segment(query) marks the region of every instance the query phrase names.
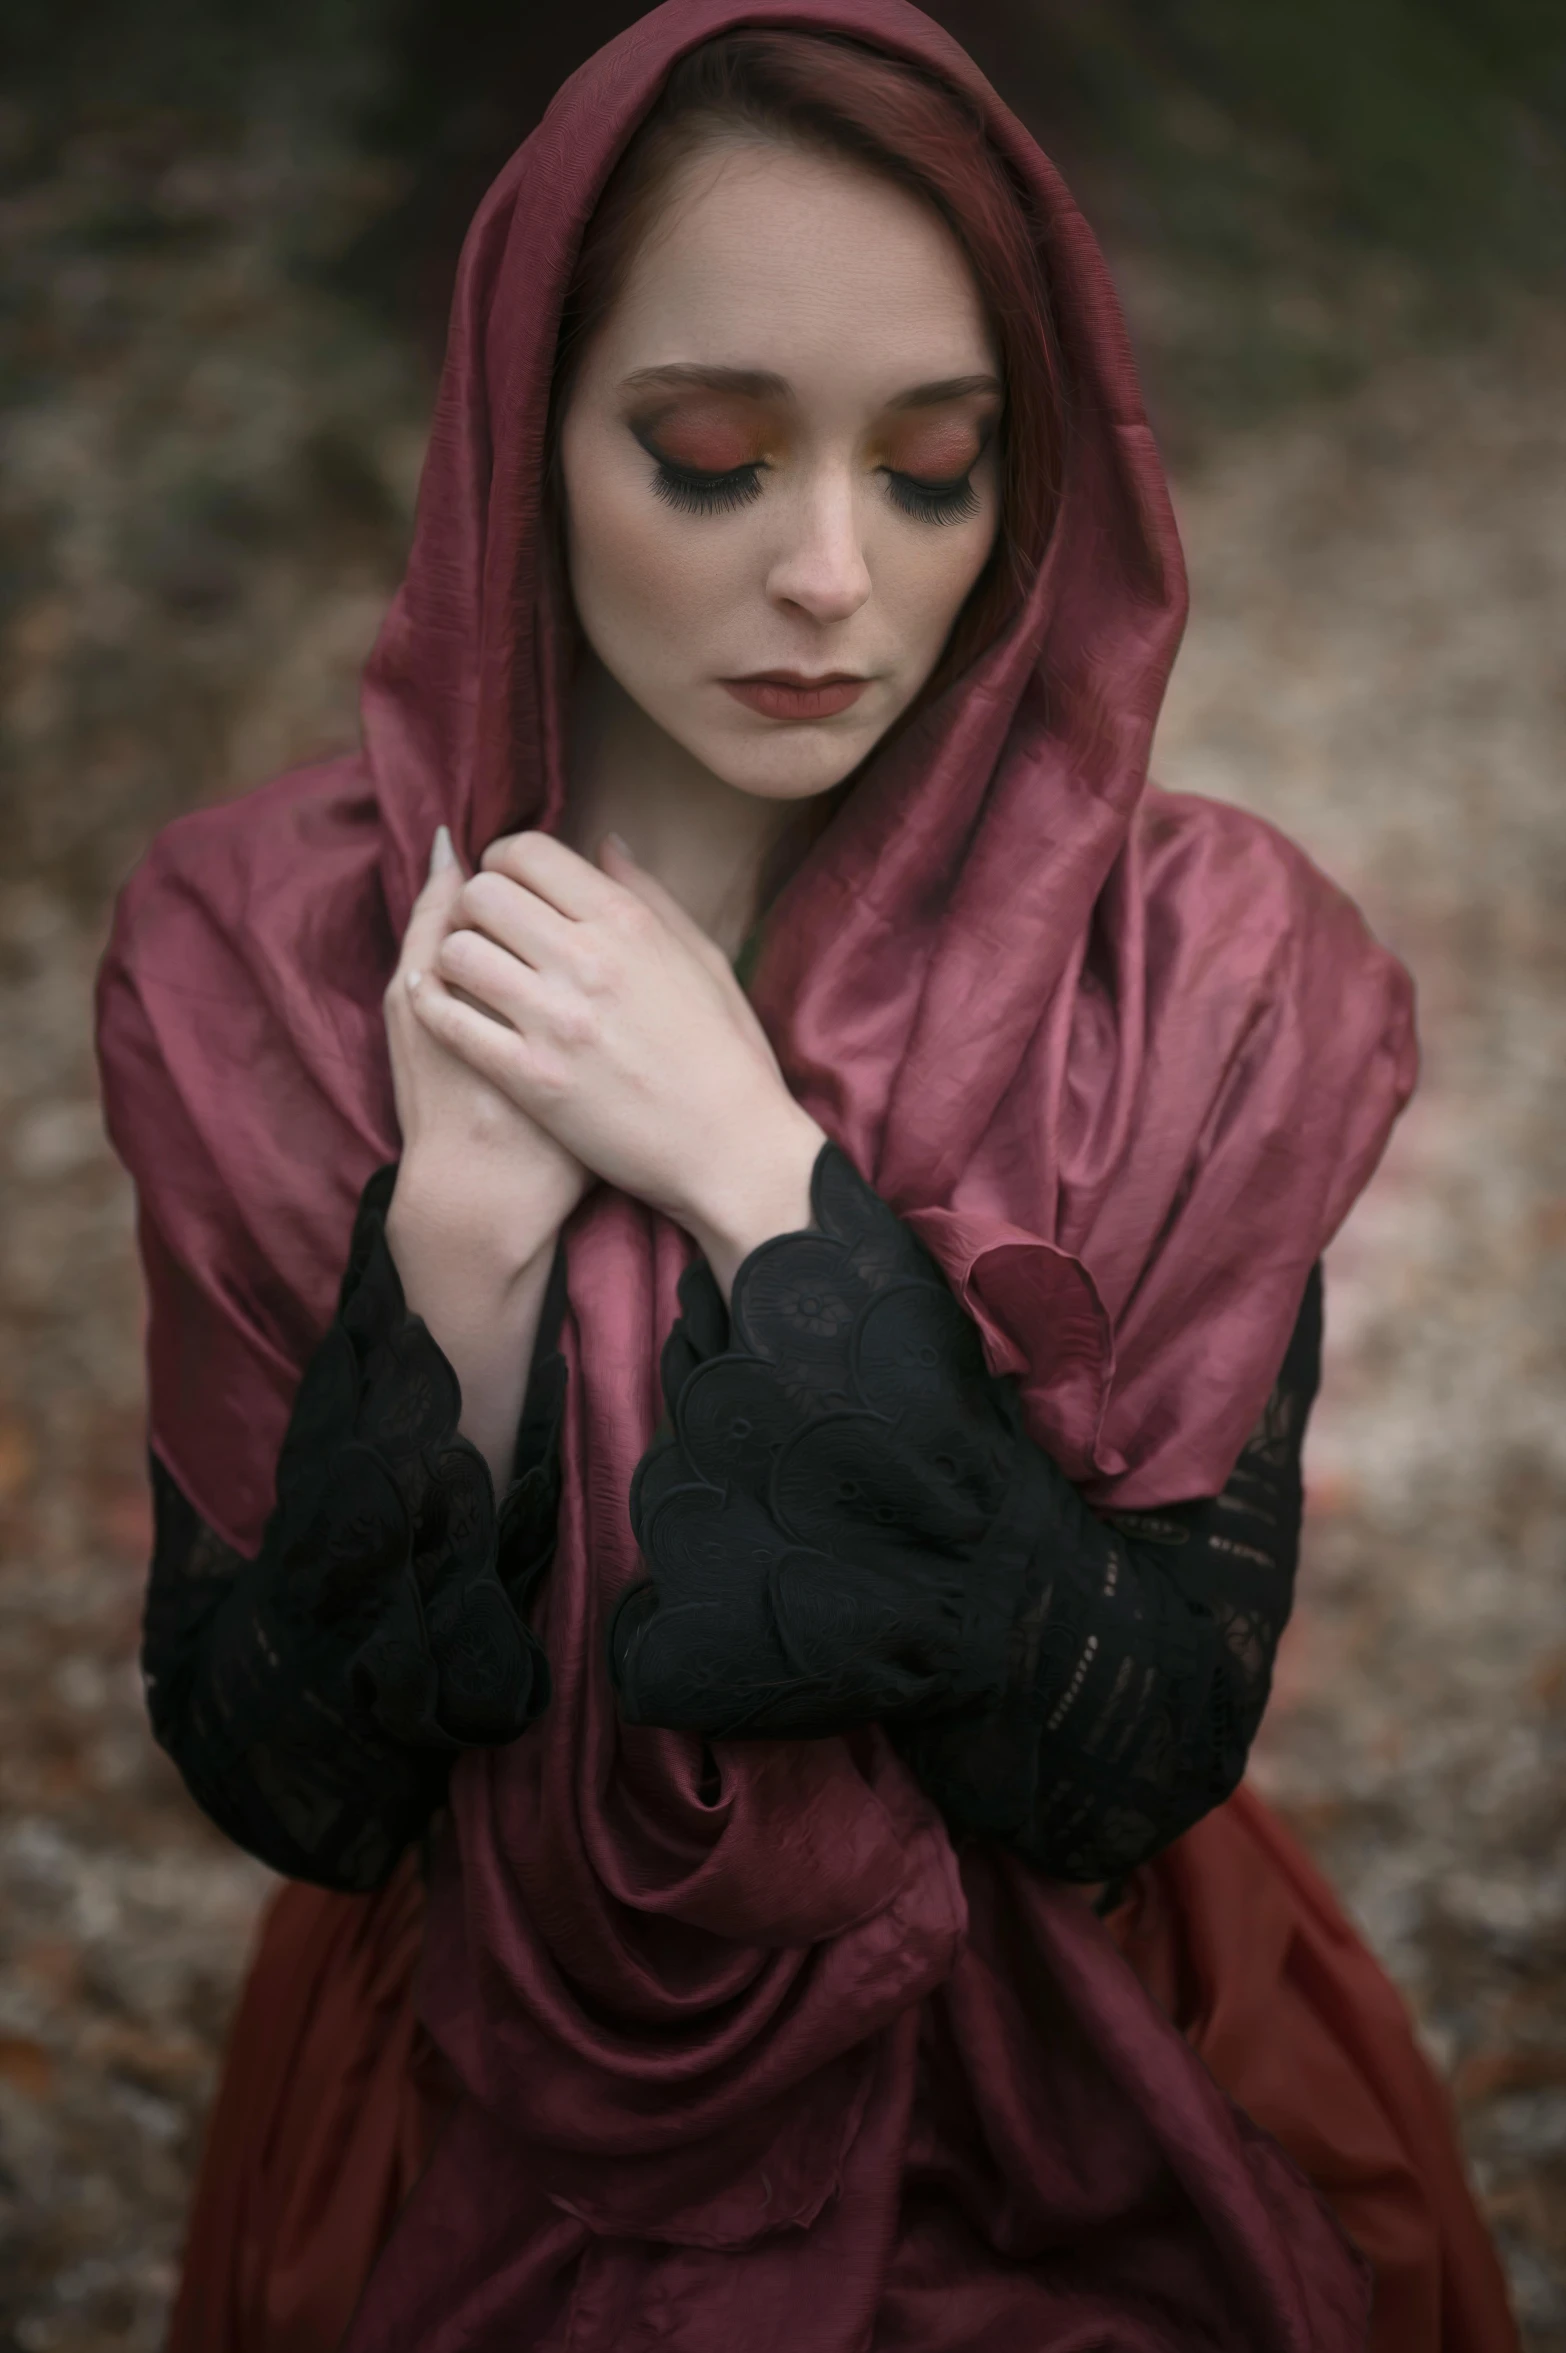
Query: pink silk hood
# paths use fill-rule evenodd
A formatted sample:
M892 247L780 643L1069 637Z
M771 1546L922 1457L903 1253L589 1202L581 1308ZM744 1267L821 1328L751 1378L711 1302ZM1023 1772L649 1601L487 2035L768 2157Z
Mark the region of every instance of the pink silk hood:
M101 1049L110 1130L137 1183L150 1296L151 1442L207 1520L246 1550L259 1541L294 1387L331 1311L359 1187L398 1148L379 1002L439 822L471 858L500 831L560 820L563 641L541 521L540 464L559 303L596 193L679 53L742 23L836 30L919 62L973 93L1039 221L1071 413L1064 499L1042 573L1004 636L863 776L770 914L753 991L795 1090L938 1256L1001 1369L1019 1377L1035 1435L1096 1501L1156 1504L1221 1486L1279 1365L1309 1269L1372 1170L1414 1075L1409 983L1344 899L1283 838L1249 815L1147 787L1148 746L1185 611L1180 549L1115 300L1098 249L1049 163L948 37L900 0L669 0L578 72L486 198L465 247L409 569L364 678L364 749L170 826L126 889L100 983ZM699 1743L618 1725L602 1659L605 1611L638 1567L625 1496L657 1415L656 1362L686 1244L637 1204L601 1191L570 1227L569 1401L559 1550L542 1616L556 1699L524 1742L459 1764L426 1964L427 2014L469 2094L371 2287L352 2345L850 2349L944 2256L906 2217L911 2174L943 2182L976 2296L972 2335L892 2334L898 2345L989 2344L1346 2348L1363 2340L1358 2269L1303 2182L1231 2109L1146 1999L1078 1897L999 1857L963 1855L879 1739L725 1747L718 1803L704 1801ZM1129 2294L1177 2327L1112 2320Z

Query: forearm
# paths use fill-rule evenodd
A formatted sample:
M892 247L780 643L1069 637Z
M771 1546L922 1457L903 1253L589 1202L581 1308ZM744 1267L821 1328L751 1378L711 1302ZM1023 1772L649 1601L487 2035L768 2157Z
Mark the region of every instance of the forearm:
M230 1839L280 1874L350 1891L364 1891L382 1884L443 1800L449 1758L405 1749L375 1735L350 1706L350 1695L321 1689L302 1672L295 1682L291 1653L278 1653L275 1632L254 1613L253 1597L240 1593L224 1606L204 1633L203 1650L167 1706L150 1705L154 1731L197 1804ZM265 1639L288 1670L250 1711L243 1746L226 1737L236 1681L248 1685L250 1656ZM257 1771L257 1756L267 1759L268 1770Z
M1052 1876L1090 1884L1114 1880L1158 1853L1230 1796L1242 1777L1268 1694L1273 1656L1290 1607L1297 1507L1287 1529L1229 1512L1234 1495L1139 1517L1156 1535L1137 1541L1093 1513L1047 1459L1036 1453L1028 1514L1033 1552L1014 1609L1006 1669L977 1706L892 1727L905 1760L952 1826L1011 1845Z
M1213 1500L1105 1521L1023 1430L1013 1391L989 1377L976 1331L912 1236L839 1156L824 1153L815 1176L816 1235L789 1234L739 1271L727 1321L699 1265L681 1283L683 1315L663 1355L670 1424L638 1468L630 1507L650 1576L621 1599L610 1646L626 1716L720 1737L811 1737L881 1720L953 1824L1013 1844L1054 1875L1092 1881L1115 1876L1176 1836L1234 1788L1265 1702L1274 1650L1289 1608L1300 1515L1299 1450L1319 1353L1319 1295L1313 1284L1273 1400L1227 1487Z
M548 1667L527 1623L528 1598L553 1549L555 1436L564 1368L548 1358L520 1445L528 1464L496 1509L491 1475L459 1432L458 1380L425 1322L410 1313L385 1230L395 1172L387 1167L369 1179L356 1220L337 1316L305 1369L277 1465L277 1501L256 1559L244 1559L206 1524L155 1458L156 1536L143 1638L147 1696L156 1732L199 1802L228 1833L279 1870L341 1887L376 1885L440 1800L451 1755L516 1740L548 1701Z
M277 1611L275 1557L244 1560L206 1528L156 1456L151 1466L157 1533L143 1628L142 1668L153 1731L203 1811L235 1842L282 1874L354 1891L381 1884L442 1800L449 1758L438 1752L405 1748L383 1735L349 1688L349 1647Z
M456 1373L462 1395L461 1431L484 1457L498 1495L509 1482L517 1433L560 1221L553 1206L518 1201L515 1217L502 1232L491 1222L465 1219L453 1204L453 1191L406 1161L400 1170L386 1220L386 1236L410 1312L420 1317Z

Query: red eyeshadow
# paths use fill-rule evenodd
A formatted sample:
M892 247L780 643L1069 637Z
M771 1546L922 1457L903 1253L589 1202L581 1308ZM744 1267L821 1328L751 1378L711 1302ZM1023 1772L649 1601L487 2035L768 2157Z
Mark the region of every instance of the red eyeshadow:
M932 482L952 481L968 472L980 453L980 442L970 421L948 420L912 421L889 432L884 443L884 462L893 469Z
M650 428L649 436L658 454L673 464L699 472L723 473L758 462L767 452L767 438L754 419L748 420L723 407L704 404L675 410Z

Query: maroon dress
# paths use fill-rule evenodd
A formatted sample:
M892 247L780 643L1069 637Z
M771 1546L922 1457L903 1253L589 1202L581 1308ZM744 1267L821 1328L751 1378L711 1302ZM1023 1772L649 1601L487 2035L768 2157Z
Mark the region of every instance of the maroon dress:
M196 2213L177 2343L294 2352L346 2338L350 2353L733 2353L1166 2353L1171 2343L1254 2353L1347 2353L1366 2342L1366 2252L1377 2267L1381 2343L1502 2353L1510 2324L1433 2089L1384 1981L1284 1836L1242 1795L1139 1875L1111 1930L1075 1890L984 1840L960 1848L884 1734L720 1742L622 1719L604 1665L608 1619L642 1572L625 1502L661 1411L656 1372L689 1246L643 1205L601 1188L571 1222L558 1545L534 1618L554 1694L525 1738L460 1757L425 1903L409 1871L369 1900L289 1889L273 1909L241 2016ZM603 180L681 53L745 22L848 36L942 78L976 111L1032 219L1072 428L1060 498L1027 595L960 677L870 761L770 910L751 992L792 1091L932 1254L1038 1445L1095 1509L1129 1511L1220 1492L1268 1393L1314 1264L1372 1170L1414 1077L1410 985L1346 900L1273 830L1241 812L1150 789L1147 752L1185 609L1179 543L1104 262L1052 167L953 42L903 0L669 0L575 75L484 202L465 248L409 571L365 676L363 751L171 826L127 888L101 979L101 1045L110 1131L137 1181L148 1283L153 1447L198 1513L244 1554L259 1545L292 1398L329 1316L358 1192L398 1150L380 1001L438 823L470 860L504 830L561 824L571 639L542 464L562 293Z
M1292 1836L1247 1789L1133 1877L1107 1928L1136 1973L1232 2099L1276 2139L1321 2192L1375 2273L1370 2353L1509 2353L1517 2341L1496 2259L1464 2178L1448 2100L1414 2041L1401 2000ZM273 1902L262 1928L203 2155L170 2353L336 2353L375 2260L449 2110L453 2090L417 2020L413 1985L423 1926L422 1891L411 1859L388 1888L364 1898L290 1884ZM928 2291L940 2298L951 2285L941 2273Z

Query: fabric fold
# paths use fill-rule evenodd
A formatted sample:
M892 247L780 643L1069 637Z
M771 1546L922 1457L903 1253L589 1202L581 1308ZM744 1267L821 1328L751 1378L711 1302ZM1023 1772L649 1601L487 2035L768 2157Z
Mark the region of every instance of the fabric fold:
M910 1212L907 1221L939 1263L981 1335L990 1371L1018 1379L1032 1434L1074 1481L1125 1469L1122 1458L1100 1458L1099 1438L1115 1371L1113 1327L1087 1267L1069 1252L1024 1232L975 1221L951 1210L927 1209Z
M1057 174L954 42L903 0L668 0L574 76L482 204L463 255L408 571L365 676L363 752L171 826L125 892L99 986L106 1105L149 1235L153 1442L214 1528L253 1549L296 1378L327 1322L359 1185L396 1147L379 999L440 822L470 861L504 829L560 825L570 636L542 466L560 305L598 191L680 55L718 33L753 24L846 36L944 80L981 119L1037 231L1072 425L1061 500L1031 588L991 646L860 774L766 918L752 992L789 1084L880 1195L923 1230L1020 1387L1034 1429L1104 1503L1162 1502L1221 1489L1281 1361L1311 1266L1372 1168L1412 1078L1410 989L1350 906L1295 850L1249 816L1147 788L1150 738L1185 614L1181 552L1106 269ZM657 1366L689 1245L635 1203L602 1190L571 1221L559 1544L534 1625L551 1662L552 1704L523 1740L455 1767L452 1843L434 1885L421 2000L462 2095L354 2324L351 2353L764 2348L860 2353L880 2312L911 2353L934 2346L918 2289L947 2250L996 2349L1204 2345L1256 2353L1350 2353L1365 2333L1361 2273L1307 2186L1220 2097L1075 1897L952 1844L880 1736L748 1748L619 1725L603 1661L608 1614L639 1571L626 1497L658 1418ZM1065 2267L1013 2251L1004 2217L1083 2176L1094 2195ZM960 2151L988 2150L1006 2197L966 2201Z

